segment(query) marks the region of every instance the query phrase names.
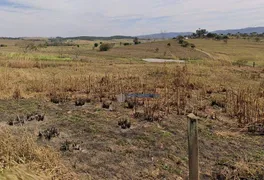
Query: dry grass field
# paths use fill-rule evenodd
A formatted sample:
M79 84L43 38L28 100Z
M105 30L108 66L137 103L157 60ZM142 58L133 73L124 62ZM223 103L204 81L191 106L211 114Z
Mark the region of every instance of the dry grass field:
M197 39L188 41L195 44L196 48L182 47L174 40L149 42L145 41L138 45L123 46L120 42L129 42L129 40L115 40L106 42L117 44L107 52L100 52L97 48L93 49L94 41L72 41L77 46L53 46L25 52L23 45L33 40L0 40L0 44L4 44L8 47L0 47L0 108L1 122L0 141L1 145L0 154L0 179L61 179L186 179L188 174L187 135L187 122L186 115L192 112L201 118L199 122L200 164L201 179L264 179L264 152L263 148L264 120L264 86L263 82L264 42L257 42L239 39L231 39L226 43L210 40ZM118 102L116 96L122 93L149 93L160 94L159 98L153 99L141 98L129 99L125 102ZM148 63L141 58L186 59L186 64L168 63ZM46 40L34 41L37 46ZM40 115L45 115L44 121L41 120ZM128 123L127 129L121 124Z

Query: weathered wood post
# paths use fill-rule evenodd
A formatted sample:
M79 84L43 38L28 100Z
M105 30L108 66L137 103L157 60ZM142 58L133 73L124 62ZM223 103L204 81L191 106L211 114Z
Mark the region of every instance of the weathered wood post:
M199 118L192 113L187 116L188 122L188 145L189 163L189 180L199 180L199 157L198 138L198 120Z

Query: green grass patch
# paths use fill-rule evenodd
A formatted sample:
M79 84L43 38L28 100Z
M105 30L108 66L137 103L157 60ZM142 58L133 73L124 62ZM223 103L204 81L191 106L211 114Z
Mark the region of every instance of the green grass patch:
M4 53L3 55L10 59L23 60L35 60L50 61L48 60L57 61L69 61L73 59L69 57L62 57L51 55L47 55L31 54L21 53L17 53L11 52L13 53Z

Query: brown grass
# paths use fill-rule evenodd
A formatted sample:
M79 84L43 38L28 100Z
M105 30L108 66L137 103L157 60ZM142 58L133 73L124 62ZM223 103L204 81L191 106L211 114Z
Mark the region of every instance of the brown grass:
M29 175L34 177L37 179L41 179L41 177L48 179L69 179L74 178L74 174L71 174L65 166L64 166L59 154L48 147L44 147L40 146L36 143L36 139L32 137L29 133L19 131L15 132L5 126L1 126L0 135L0 147L1 160L0 164L1 170L5 174L0 175L0 177L12 177L14 171L16 175L20 175L18 171L24 168L29 172ZM23 173L23 176L27 178L26 173Z

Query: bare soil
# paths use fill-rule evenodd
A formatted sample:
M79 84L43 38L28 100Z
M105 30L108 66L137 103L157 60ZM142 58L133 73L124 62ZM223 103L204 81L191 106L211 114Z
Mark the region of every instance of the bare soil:
M122 104L116 104L116 111L111 111L102 108L100 103L94 103L92 102L80 107L75 106L75 102L67 102L57 105L51 102L34 100L30 100L8 101L2 100L0 110L2 124L6 124L10 119L15 118L17 114L25 115L34 111L45 113L45 120L42 122L35 121L27 122L22 126L13 126L12 128L24 130L27 129L37 136L39 131L54 127L59 131L60 135L49 140L43 139L38 140L40 144L50 146L61 152L65 165L70 166L84 179L176 179L187 178L188 172L187 139L187 120L185 115L170 114L167 118L160 122L149 122L136 119L132 117L132 111L127 109L123 108ZM199 122L200 161L201 179L217 179L226 178L263 179L263 166L261 162L264 160L263 137L250 135L236 127L236 122L232 121L221 113L221 108L217 107L213 107L208 104L205 111L199 112L200 116L206 115L206 112L218 112L217 119L206 118L202 118ZM123 129L118 126L119 119L125 116L131 120L131 128L127 129ZM64 150L62 148L66 141L72 144L75 144L73 148Z

